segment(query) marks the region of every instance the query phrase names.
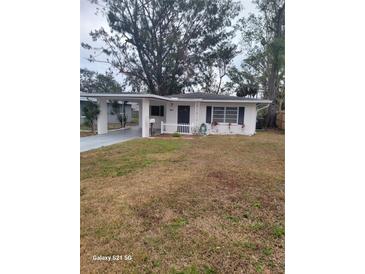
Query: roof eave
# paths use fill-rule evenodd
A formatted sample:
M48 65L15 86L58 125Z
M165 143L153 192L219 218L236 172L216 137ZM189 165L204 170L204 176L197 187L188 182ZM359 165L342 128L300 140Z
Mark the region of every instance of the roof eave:
M228 103L256 103L254 104L261 103L267 103L269 104L273 102L270 100L202 100L202 102L215 103L221 102Z
M219 103L265 103L269 104L273 102L270 100L263 100L257 99L259 100L229 100L225 99L217 100L197 98L190 99L190 98L167 97L151 94L116 94L84 93L80 93L80 97L100 98L104 97L109 98L107 97L118 98L127 98L140 99L145 98L161 100L173 102L196 102Z
M151 94L137 94L139 93L133 94L120 94L94 93L80 93L80 97L102 98L104 97L109 98L107 97L118 98L127 98L142 99L142 98L157 99L162 100L169 101L168 98L162 96Z

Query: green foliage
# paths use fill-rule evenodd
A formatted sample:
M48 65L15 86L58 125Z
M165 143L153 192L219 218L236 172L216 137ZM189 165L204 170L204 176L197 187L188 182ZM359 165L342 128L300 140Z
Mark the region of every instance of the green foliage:
M258 91L258 86L251 85L247 84L240 84L236 90L236 95L239 97L244 97L251 96L253 97L257 95Z
M188 222L185 218L176 218L170 223L165 226L166 230L170 236L176 237L178 234L180 229L184 227Z
M152 263L153 267L159 267L161 264L162 263L158 260L153 260Z
M272 255L273 252L271 248L267 247L265 247L262 252L263 252L264 255L268 256Z
M259 273L263 273L264 267L265 266L260 263L257 263L256 266L256 272Z
M208 266L203 266L203 273L206 274L217 274L217 271L216 271L212 268Z
M263 229L265 226L265 224L261 222L253 222L251 226L254 231L255 229L255 231Z
M126 76L129 83L136 92L144 91L155 94L164 95L179 93L183 90L191 88L203 80L194 76L202 63L214 64L221 68L223 73L232 56L234 46L228 44L233 32L232 21L238 14L240 9L239 3L232 0L183 0L177 1L155 0L144 0L140 1L130 0L103 0L108 23L112 32L107 32L103 28L90 32L93 41L101 41L103 45L101 48L82 43L83 48L94 51L88 61L95 62L99 61L108 63ZM98 0L91 0L97 4Z
M168 225L171 229L176 230L184 226L188 223L186 219L184 218L178 218L174 220L169 224Z
M246 57L243 61L240 69L233 68L228 71L228 75L231 80L225 85L226 89L237 94L237 96L254 96L260 89L264 96L274 102L270 105L267 115L267 126L274 126L275 122L275 114L278 109L282 109L285 103L284 93L285 79L285 5L284 0L255 0L254 2L258 10L256 14L251 14L247 17L240 19L240 28L242 35L242 41Z
M255 250L257 249L257 244L250 242L244 242L243 244L243 248L244 247L248 249Z
M176 132L175 131L172 135L172 137L179 137L182 135L180 133Z
M89 101L88 100L85 104L85 105L82 110L85 117L85 121L92 130L92 131L96 130L94 128L95 120L96 120L98 115L100 112L98 105L96 103Z
M102 74L86 69L80 69L80 91L87 93L120 93L124 91L124 87L116 81L111 73Z
M119 109L120 105L118 101L117 100L113 100L115 101L112 101L111 105L112 109L112 113L110 114L117 114L119 113Z
M202 91L209 93L213 93L217 94L226 92L222 85L222 79L226 76L231 62L238 52L237 51L237 46L228 42L224 42L217 46L217 51L204 55L204 62L199 62L199 73L196 77L197 81L202 85Z
M126 116L124 112L123 113L119 113L117 116L118 120L121 124L122 127L124 128L126 124L128 116L127 118L127 114Z
M283 227L280 225L276 225L273 230L274 237L275 235L278 238L280 238L285 235L285 232L284 227Z
M255 202L253 205L253 207L257 208L261 208L261 203L259 202Z

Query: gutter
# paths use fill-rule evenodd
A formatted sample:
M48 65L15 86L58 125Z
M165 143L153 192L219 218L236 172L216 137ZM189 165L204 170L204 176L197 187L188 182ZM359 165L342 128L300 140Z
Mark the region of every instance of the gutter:
M270 103L269 103L265 106L257 109L257 113L258 112L262 110L266 109L270 106L271 100Z
M109 99L121 97L119 98L125 98L140 99L145 98L161 100L171 102L197 102L218 103L262 103L269 104L273 101L269 100L210 100L206 100L199 98L200 99L195 99L171 97L167 97L151 94L100 94L80 93L80 96L83 97L99 98L106 97L106 98L111 97Z

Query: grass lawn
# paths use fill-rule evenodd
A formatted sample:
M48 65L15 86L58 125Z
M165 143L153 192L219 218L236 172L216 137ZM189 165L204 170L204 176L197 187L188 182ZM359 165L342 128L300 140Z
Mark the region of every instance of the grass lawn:
M232 136L216 136L185 138L166 137L134 140L92 151L81 153L81 273L111 272L116 273L284 273L284 135L277 132L261 132L252 137ZM132 261L123 260L111 262L101 261L93 261L93 255L132 255Z

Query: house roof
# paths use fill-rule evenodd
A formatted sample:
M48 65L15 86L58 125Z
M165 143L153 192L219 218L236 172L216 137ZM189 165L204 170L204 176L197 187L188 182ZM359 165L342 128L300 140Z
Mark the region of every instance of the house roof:
M112 100L136 100L144 98L174 102L182 101L183 102L216 102L253 103L261 103L268 104L272 102L271 100L252 98L239 97L226 95L220 95L197 92L198 93L179 94L167 96L163 96L151 94L141 93L126 93L112 94L80 93L80 97L95 98L102 98Z
M97 98L92 97L88 96L80 96L80 101L88 101L97 102ZM129 102L127 102L126 105L131 105L131 103ZM119 104L123 104L122 103L118 101Z
M256 98L246 98L234 96L217 94L207 93L199 92L195 92L197 93L193 93L179 94L167 96L171 98L191 99L213 100L222 100L224 101L229 100L233 100L242 101L242 100L249 101L253 100L251 101L259 100Z

